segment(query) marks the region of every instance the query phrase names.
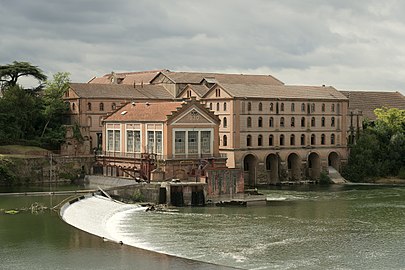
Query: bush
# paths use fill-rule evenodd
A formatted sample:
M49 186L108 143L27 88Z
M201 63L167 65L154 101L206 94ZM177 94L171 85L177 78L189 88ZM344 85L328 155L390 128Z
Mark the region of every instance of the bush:
M399 169L398 177L401 179L405 179L405 167L401 167L400 171Z
M319 183L322 185L327 185L332 183L331 179L328 174L324 171L322 171L320 175Z
M0 185L12 186L16 179L15 173L14 175L13 170L13 168L12 170L13 165L11 161L4 159L0 158Z

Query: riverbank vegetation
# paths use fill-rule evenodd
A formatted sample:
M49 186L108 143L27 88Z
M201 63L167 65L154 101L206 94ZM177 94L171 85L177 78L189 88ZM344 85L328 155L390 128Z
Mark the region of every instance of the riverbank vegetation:
M344 177L354 182L372 182L379 178L386 177L396 177L405 179L405 110L393 108L389 109L384 107L374 110L377 118L374 122L365 122L363 130L356 144L351 147L347 166L344 169Z
M0 145L18 144L23 145L40 146L49 149L59 149L60 144L64 141L65 135L65 130L63 126L63 117L68 109L62 98L69 86L69 74L61 72L54 75L52 80L47 80L47 77L41 69L26 62L15 62L11 64L0 66ZM36 79L38 82L36 86L28 88L23 87L19 82L20 78L25 76Z

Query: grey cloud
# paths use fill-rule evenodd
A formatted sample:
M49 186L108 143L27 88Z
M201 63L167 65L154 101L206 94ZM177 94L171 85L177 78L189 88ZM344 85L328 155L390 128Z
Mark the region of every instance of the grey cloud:
M397 1L301 0L270 1L264 0L244 1L240 0L204 1L177 0L169 1L128 0L108 1L75 0L69 1L10 1L0 0L1 7L0 12L0 63L4 64L16 60L29 61L50 73L58 71L69 71L75 81L86 81L92 77L112 71L139 70L160 68L214 71L255 72L271 72L285 82L343 85L357 87L362 84L371 89L389 89L401 87L405 77L397 70L405 68L404 19L405 3ZM368 79L370 72L374 76L372 81Z

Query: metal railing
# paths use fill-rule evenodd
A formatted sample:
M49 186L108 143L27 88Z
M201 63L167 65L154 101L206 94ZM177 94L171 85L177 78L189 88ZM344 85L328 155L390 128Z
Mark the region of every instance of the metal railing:
M138 159L142 159L147 157L151 158L155 156L157 160L170 160L193 159L198 159L219 158L225 158L227 154L222 154L214 155L210 153L208 154L183 154L163 155L151 153L136 153L124 152L102 151L96 151L95 153L97 157L106 157L119 158Z

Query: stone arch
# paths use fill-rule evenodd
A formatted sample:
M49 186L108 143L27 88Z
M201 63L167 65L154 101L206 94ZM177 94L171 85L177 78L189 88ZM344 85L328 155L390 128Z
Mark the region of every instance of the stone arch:
M279 182L279 157L275 154L269 154L266 158L266 169L267 173L268 183L274 184L278 182Z
M243 167L244 175L245 185L253 187L256 183L256 179L257 161L257 157L252 154L247 154L243 159Z
M294 153L292 153L288 156L287 160L287 164L288 174L289 179L293 181L296 181L301 179L301 160L298 154Z
M340 168L340 156L335 152L331 152L330 154L329 152L328 159L328 166L330 166L337 170L338 172Z
M321 162L320 158L318 154L314 152L313 152L309 154L307 164L308 171L308 175L310 179L319 179L321 171Z

